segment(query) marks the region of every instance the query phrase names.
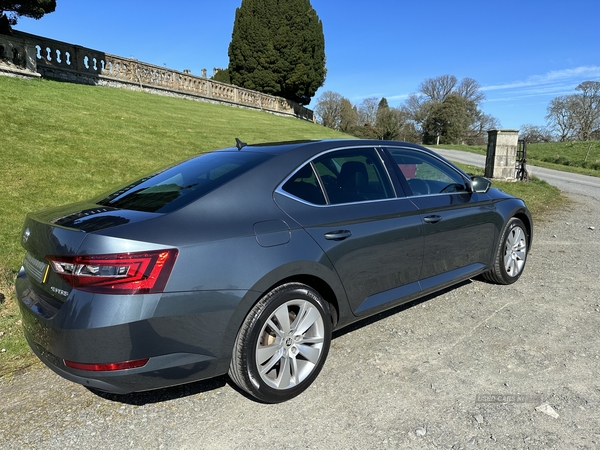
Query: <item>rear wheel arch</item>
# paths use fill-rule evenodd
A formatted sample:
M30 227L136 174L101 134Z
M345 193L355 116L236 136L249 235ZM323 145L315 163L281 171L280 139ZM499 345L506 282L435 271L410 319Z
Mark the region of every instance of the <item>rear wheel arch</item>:
M277 403L292 398L308 388L318 375L326 360L332 336L331 312L327 310L329 303L311 286L295 281L280 284L264 293L244 318L236 337L232 351L229 375L236 385L258 400L269 403Z
M283 284L295 282L304 284L313 289L330 305L330 311L333 321L334 328L341 317L348 315L352 315L349 308L344 288L336 272L331 268L312 261L303 261L298 264L295 263L282 266L267 275L257 282L250 290L254 292L260 292L259 298L255 299L254 304L259 301L262 296Z
M310 267L313 271L301 270L287 266L280 267L276 271L262 278L245 294L232 314L224 335L220 353L222 357L231 357L236 337L248 314L257 303L268 293L285 284L292 283L298 283L303 284L316 291L327 304L332 321L332 327L335 328L341 317L351 315L342 285L335 273L326 271L316 263L311 263ZM315 275L316 271L327 276ZM288 276L276 276L284 274Z
M335 327L339 321L340 314L339 305L339 301L334 291L329 284L320 278L312 275L296 275L282 280L278 283L266 291L269 292L279 286L284 284L293 283L298 283L303 284L315 290L329 306L329 311L332 321L332 326Z

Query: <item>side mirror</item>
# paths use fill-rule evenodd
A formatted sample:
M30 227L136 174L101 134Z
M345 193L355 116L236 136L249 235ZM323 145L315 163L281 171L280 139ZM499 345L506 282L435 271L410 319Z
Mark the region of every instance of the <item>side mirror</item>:
M491 180L487 179L488 178L477 176L471 177L471 182L472 192L479 193L487 193L490 188L492 184Z

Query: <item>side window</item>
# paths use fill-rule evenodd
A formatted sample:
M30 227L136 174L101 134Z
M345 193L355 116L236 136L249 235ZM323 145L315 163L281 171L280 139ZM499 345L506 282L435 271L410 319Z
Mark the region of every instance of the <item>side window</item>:
M391 198L396 197L387 173L379 156L374 149L353 149L351 150L341 150L328 153L316 159L314 165L323 184L330 204L339 204Z
M296 197L313 204L322 205L326 204L325 198L316 178L315 174L310 163L304 166L293 175L282 187L283 190Z
M400 171L406 180L414 196L459 192L466 192L467 190L463 177L457 172L447 165L427 154L416 151L397 149L388 149L389 153Z

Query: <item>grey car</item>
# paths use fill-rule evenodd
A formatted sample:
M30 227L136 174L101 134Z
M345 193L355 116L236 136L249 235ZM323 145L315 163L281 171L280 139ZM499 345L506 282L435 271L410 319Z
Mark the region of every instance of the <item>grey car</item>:
M87 201L27 214L21 237L26 254L15 284L26 338L36 355L57 374L93 389L123 394L166 387L227 374L242 389L262 402L282 402L299 394L314 381L327 359L333 330L479 275L494 283L511 284L521 276L532 239L532 218L524 202L490 186L489 179L472 177L431 151L417 145L390 141L348 140L310 141L247 145L237 140L236 146L197 156Z

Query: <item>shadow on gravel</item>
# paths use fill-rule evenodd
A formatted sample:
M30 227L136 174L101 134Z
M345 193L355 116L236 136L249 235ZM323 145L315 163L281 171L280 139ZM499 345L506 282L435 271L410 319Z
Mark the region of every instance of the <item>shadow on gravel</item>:
M222 376L210 379L167 388L150 391L134 393L122 395L108 393L91 388L87 388L96 395L107 400L115 402L138 406L154 403L164 402L211 391L227 385L241 395L252 401L257 402L255 398L251 396L241 389L231 381L227 375ZM413 307L473 282L470 279L465 281L445 289L415 300L356 322L333 333L332 338L335 339L348 333L352 332Z
M445 294L461 287L472 283L472 280L467 280L460 283L456 284L444 289L401 305L366 318L334 332L331 338L335 339L346 334L359 329L413 307ZM479 281L479 277L474 279Z
M167 388L150 391L133 393L122 395L109 393L91 388L88 388L91 392L100 397L110 401L132 405L140 406L147 404L163 402L199 394L217 389L224 386L228 383L228 377L225 375L219 377Z

